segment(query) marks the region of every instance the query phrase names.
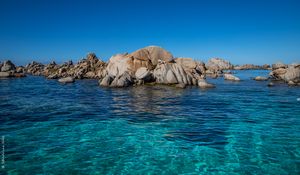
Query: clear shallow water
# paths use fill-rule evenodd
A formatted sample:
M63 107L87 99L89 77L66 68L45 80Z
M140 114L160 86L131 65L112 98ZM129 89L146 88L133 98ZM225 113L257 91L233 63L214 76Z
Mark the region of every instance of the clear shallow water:
M238 83L225 81L221 79L208 79L217 85L216 89L202 90L196 87L181 89L164 86L148 86L119 89L99 88L96 80L78 80L73 84L63 85L54 80L47 80L42 77L30 77L19 79L0 80L0 135L5 137L5 168L1 170L0 174L176 174L300 174L300 100L300 88L282 85L270 88L266 86L268 82L257 82L249 79L258 75L267 75L268 71L244 71L237 74L243 81Z

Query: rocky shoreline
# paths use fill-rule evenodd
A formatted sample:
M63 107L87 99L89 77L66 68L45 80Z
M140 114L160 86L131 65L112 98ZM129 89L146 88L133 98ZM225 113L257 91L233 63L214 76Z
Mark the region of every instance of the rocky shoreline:
M271 65L262 65L262 66L250 64L242 65L233 65L228 61L218 58L211 58L206 64L200 61L196 61L191 58L175 58L171 53L160 47L154 46L150 46L138 50L132 53L118 54L111 57L107 63L101 60L93 53L88 54L85 59L80 60L76 65L71 61L58 65L54 61L46 65L37 62L33 62L24 66L15 66L10 60L0 63L0 78L23 77L27 74L39 76L44 76L49 79L57 79L62 83L71 83L78 79L99 79L99 86L110 87L124 87L141 85L150 83L153 84L159 84L174 85L179 88L184 88L189 85L194 86L198 86L201 88L212 88L216 86L206 81L206 77L216 78L221 77L229 81L240 81L240 79L232 74L231 70L249 70L262 69L271 71L268 77L255 77L254 80L259 81L270 81L268 85L271 86L275 85L277 81L285 82L290 86L300 86L300 64L294 64L286 65L282 63L278 63Z

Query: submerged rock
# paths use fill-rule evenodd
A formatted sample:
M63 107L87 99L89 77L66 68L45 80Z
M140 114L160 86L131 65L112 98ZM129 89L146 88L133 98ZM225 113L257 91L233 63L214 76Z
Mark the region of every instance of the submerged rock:
M176 87L177 88L181 88L182 89L186 88L186 85L184 84L176 84L175 88Z
M72 83L76 80L72 77L64 77L66 78L61 78L57 80L61 83Z
M241 80L237 77L231 74L224 74L224 79L226 80L235 81L239 81Z

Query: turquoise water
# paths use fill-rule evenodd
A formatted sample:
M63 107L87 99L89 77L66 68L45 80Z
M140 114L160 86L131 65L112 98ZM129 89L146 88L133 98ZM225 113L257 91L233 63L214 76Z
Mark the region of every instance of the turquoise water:
M258 75L267 75L268 71L238 71L237 75L244 81L238 82L227 82L222 79L208 79L217 85L216 89L202 90L196 87L181 89L164 86L147 86L118 89L103 88L99 87L96 80L78 80L73 84L63 85L54 80L47 80L42 77L28 77L21 79L0 80L0 136L5 136L5 167L0 174L144 174L293 174L300 174L300 100L300 87L288 87L283 84L271 88L266 86L268 82L257 82L249 79Z

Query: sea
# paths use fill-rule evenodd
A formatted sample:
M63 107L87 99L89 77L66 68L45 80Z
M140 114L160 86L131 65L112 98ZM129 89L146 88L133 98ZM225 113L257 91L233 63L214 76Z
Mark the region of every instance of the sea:
M226 81L222 78L212 79L208 78L207 81L216 85L216 88L204 89L194 86L182 90L172 86L158 85L148 85L124 88L108 88L100 87L97 80L77 80L71 84L62 84L55 80L50 80L40 76L29 76L22 78L0 79L0 113L1 161L0 174L16 175L55 174L86 174L97 175L108 174L171 175L175 174L194 175L229 175L241 174L250 175L264 175L268 174L281 175L300 174L300 87L290 87L283 83L275 83L274 87L267 87L268 81L255 81L251 78L258 76L267 76L270 71L264 70L233 71L243 81L237 82Z

